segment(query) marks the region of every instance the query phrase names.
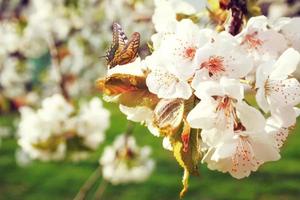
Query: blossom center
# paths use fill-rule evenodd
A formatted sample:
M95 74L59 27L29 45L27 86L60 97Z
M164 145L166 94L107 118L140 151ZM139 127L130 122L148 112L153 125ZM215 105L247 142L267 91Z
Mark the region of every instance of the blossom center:
M247 44L249 49L258 49L261 45L262 47L263 41L258 38L257 37L258 32L255 32L251 34L247 34L244 39L242 43L240 44L244 45L242 44Z
M202 63L201 64L200 69L205 68L209 71L209 75L210 77L218 73L223 72L225 71L224 62L224 58L220 56L210 56L208 60Z
M192 47L189 47L185 49L185 57L191 60L195 57L196 52L196 48Z
M220 115L221 115L219 119L220 120L224 120L224 118L222 116L225 116L226 124L227 124L227 128L230 128L232 121L235 125L237 122L237 118L234 105L234 100L231 98L227 96L223 97L217 97L218 102L219 102L216 110L217 110Z

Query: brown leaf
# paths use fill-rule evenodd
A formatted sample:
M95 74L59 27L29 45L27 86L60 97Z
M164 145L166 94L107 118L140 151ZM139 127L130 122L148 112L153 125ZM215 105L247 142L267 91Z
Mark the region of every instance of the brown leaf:
M125 74L114 74L110 76L96 81L96 87L102 92L107 95L117 95L122 93L140 90L147 90L146 82L145 81L145 77L138 76Z

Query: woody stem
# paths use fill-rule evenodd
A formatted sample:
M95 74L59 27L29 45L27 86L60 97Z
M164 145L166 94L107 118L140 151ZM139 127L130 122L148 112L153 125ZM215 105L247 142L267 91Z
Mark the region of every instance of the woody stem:
M60 64L58 51L53 37L51 35L48 39L49 53L50 51L51 61L52 65L56 71L56 72L59 77L59 86L61 90L62 94L65 98L65 99L69 101L70 99L70 97L67 90L66 85L66 80L61 70Z
M101 175L101 167L99 164L99 166L86 181L80 189L79 191L73 200L82 200L86 199L86 196L89 191L99 178Z

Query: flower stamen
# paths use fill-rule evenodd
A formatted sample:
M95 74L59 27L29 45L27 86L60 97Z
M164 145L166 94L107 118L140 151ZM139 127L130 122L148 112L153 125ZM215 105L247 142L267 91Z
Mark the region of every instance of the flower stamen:
M216 74L221 72L225 72L224 62L224 58L220 56L210 56L208 60L202 63L201 64L200 69L205 68L209 71L209 75L210 77Z

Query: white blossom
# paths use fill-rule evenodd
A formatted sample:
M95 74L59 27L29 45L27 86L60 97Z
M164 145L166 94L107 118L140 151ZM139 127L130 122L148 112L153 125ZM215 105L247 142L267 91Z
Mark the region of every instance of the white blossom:
M197 70L192 84L196 86L199 81L206 80L215 80L219 79L223 76L230 78L240 78L244 77L252 70L253 66L253 61L247 56L246 52L241 49L236 39L232 36L226 32L222 32L212 39L211 42L198 49L195 56L195 63Z
M222 172L229 172L234 177L240 179L249 176L252 171L256 171L260 165L266 162L278 160L280 156L272 140L270 140L267 134L264 130L265 126L265 119L259 111L249 106L245 102L238 105L239 108L238 115L242 123L234 130L225 131L217 129L212 129L201 133L203 139L210 147L207 153L203 159L203 161L208 163L208 167L213 170L218 170Z
M94 151L103 141L105 137L105 132L109 125L109 112L102 106L102 102L98 99L94 98L89 103L81 104L77 114L73 105L68 102L60 95L56 94L51 97L44 99L40 108L36 111L29 107L21 107L20 111L21 115L21 118L18 129L18 142L25 154L26 154L32 159L36 159L44 161L57 160L65 159L67 152L71 154L71 159L76 160L85 157L86 153L86 148ZM74 150L68 150L68 142L74 140L79 141L81 146L85 146L85 149L78 149L78 151L72 152Z
M274 113L281 114L283 119L292 117L287 114L288 110L289 111L293 112L293 107L300 102L300 84L296 78L289 77L296 69L300 61L300 53L292 49L288 49L283 53L277 61L270 61L260 66L256 73L256 86L258 89L256 96L257 102L262 109L266 112L270 111Z
M105 148L102 156L99 162L103 168L102 172L104 178L113 184L121 184L133 182L142 182L146 180L151 174L154 168L154 161L149 158L151 152L150 148L146 146L141 148L137 146L136 142L134 137L122 134L117 137L112 145Z
M84 144L92 149L94 149L98 148L99 144L103 142L105 138L105 132L108 128L110 123L109 119L110 115L110 113L104 108L100 99L95 97L87 104L83 104L81 105L79 113L76 118L77 122L76 128L77 130L78 136L83 137L84 139Z

